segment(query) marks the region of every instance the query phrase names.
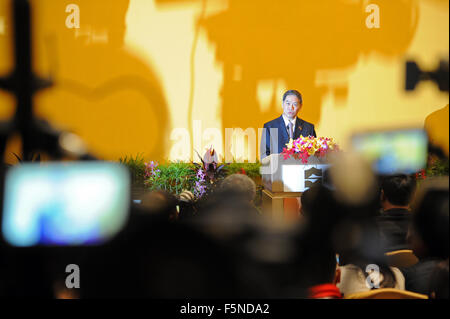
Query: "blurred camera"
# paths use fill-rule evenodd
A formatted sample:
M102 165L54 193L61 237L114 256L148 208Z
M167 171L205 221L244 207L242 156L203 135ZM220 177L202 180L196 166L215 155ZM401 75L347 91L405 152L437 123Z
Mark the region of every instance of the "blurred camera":
M428 150L428 135L423 129L413 128L411 129L383 130L368 132L357 133L352 136L352 146L355 151L363 156L372 166L374 172L380 175L405 174L413 174L425 168L426 167Z
M126 168L114 163L102 162L60 162L41 164L22 164L9 169L6 173L4 185L3 212L1 220L2 237L10 245L20 247L43 246L59 246L94 245L101 244L109 240L122 229L128 218L130 202L130 177Z

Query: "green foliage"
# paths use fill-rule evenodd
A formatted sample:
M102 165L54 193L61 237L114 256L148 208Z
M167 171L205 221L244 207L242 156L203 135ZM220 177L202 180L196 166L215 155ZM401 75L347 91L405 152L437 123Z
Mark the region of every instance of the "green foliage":
M449 174L449 159L435 159L431 160L428 166L426 171L426 175L427 177L440 176L448 176Z
M171 163L162 164L157 167L158 169L155 174L148 177L145 181L146 188L150 190L165 190L170 192L174 194L180 194L184 189L188 190L193 191L194 186L195 182L195 166L189 163L175 162L169 162Z
M130 157L126 156L123 158L121 157L118 162L124 165L127 166L131 173L133 183L143 183L145 178L145 161L142 155L143 154L138 154L134 157L130 156Z
M137 186L142 186L149 190L166 190L174 194L179 194L184 190L188 190L194 193L197 171L201 165L193 163L171 162L161 164L156 167L152 175L150 170L146 171L145 161L142 154L138 154L135 156L126 156L119 159L120 163L128 167L131 173L133 184ZM226 176L237 173L244 173L251 178L255 180L260 179L260 163L238 163L235 162L227 164L218 164L216 170L209 170L205 171L207 178L206 183L211 185L211 181L215 184Z
M253 179L256 178L261 177L260 171L261 163L257 162L258 163L231 163L226 166L227 175L229 175L239 173L243 173L242 170L244 170L246 175Z

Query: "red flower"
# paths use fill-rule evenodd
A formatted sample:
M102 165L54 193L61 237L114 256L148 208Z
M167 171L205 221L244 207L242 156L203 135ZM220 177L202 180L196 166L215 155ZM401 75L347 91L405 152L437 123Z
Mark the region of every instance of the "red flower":
M303 164L306 164L308 161L309 155L306 151L304 152L299 153L299 157L301 158Z
M283 153L283 159L285 160L290 158L290 155L295 153L294 150L295 149L291 149L287 150L286 148L283 148L282 155Z
M245 170L242 168L240 170L240 174L247 175Z
M321 148L319 152L319 156L322 157L326 155L327 151Z

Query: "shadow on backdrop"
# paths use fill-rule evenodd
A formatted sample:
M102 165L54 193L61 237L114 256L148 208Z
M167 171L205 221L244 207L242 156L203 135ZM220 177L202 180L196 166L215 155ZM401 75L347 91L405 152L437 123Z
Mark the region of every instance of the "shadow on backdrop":
M331 91L341 107L345 107L348 91L347 77L361 57L375 53L387 59L396 59L405 53L413 39L419 19L418 0L404 0L398 1L380 0L375 2L380 8L380 29L366 27L366 19L371 13L365 10L370 1L309 1L285 0L276 2L268 0L229 0L227 10L205 17L205 9L216 0L154 0L156 5L171 5L175 10L177 5L189 3L202 5L202 11L197 20L196 32L205 30L209 41L216 46L216 61L223 65L223 84L220 95L222 128L258 128L281 113L279 95L287 88L297 88L304 96L304 106L298 116L315 124L320 123L322 99ZM116 159L122 155L143 152L146 158L160 159L167 154L166 141L169 120L166 100L158 78L151 68L122 48L125 31L125 18L129 1L77 0L69 2L80 6L81 29L69 29L65 26L67 2L59 0L33 1L35 17L36 68L39 73L48 74L50 69L55 80L55 87L37 96L38 113L76 132L100 155L109 159ZM258 94L264 83L273 83L264 88L272 91L269 105L261 109ZM192 89L187 123L192 124L193 102ZM441 5L443 1L428 1ZM5 39L0 39L1 46Z
M13 48L12 44L13 38L12 31L12 23L10 15L11 9L11 0L1 0L0 3L0 77L11 73L13 69ZM3 90L0 90L0 120L8 120L12 118L15 110L15 100L11 94Z
M158 78L150 66L146 64L124 48L124 38L126 30L125 19L130 0L102 1L75 0L69 2L79 6L80 28L68 28L66 22L76 21L68 18L74 11L66 12L67 1L57 0L32 0L34 60L34 68L36 73L43 76L50 75L54 81L54 86L36 96L36 114L48 120L55 125L78 134L95 154L101 158L117 161L121 156L142 153L146 159L162 160L166 154L167 140L169 128L167 102ZM0 46L11 45L2 38ZM9 5L4 5L2 0L2 10L8 10ZM3 70L8 65L0 65Z
M416 0L392 1L376 1L380 9L380 29L366 27L366 18L371 14L365 12L367 1L307 1L287 0L274 2L270 0L246 1L230 0L228 10L199 22L206 30L209 38L217 47L217 60L224 64L224 82L222 90L222 119L223 127L258 127L281 114L281 102L276 98L283 92L277 92L275 84L270 109L261 113L257 97L258 84L262 81L271 80L283 80L287 89L298 89L304 96L304 105L298 116L315 124L320 122L322 100L330 89L326 84L328 80L338 81L338 85L331 86L331 90L336 98L345 102L349 89L345 79L345 73L355 67L361 56L376 53L390 59L400 56L407 50L416 30L418 18L418 8ZM344 71L344 75L325 73L333 70ZM318 71L322 72L322 81L318 77ZM238 116L244 112L252 116Z

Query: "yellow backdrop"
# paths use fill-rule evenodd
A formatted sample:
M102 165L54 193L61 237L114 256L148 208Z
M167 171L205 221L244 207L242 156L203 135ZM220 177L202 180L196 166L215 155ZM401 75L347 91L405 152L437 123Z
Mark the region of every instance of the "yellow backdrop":
M318 135L334 137L346 149L350 133L367 129L412 126L423 126L427 116L439 143L448 146L448 94L439 92L435 84L423 83L413 92L404 92L405 59L415 59L424 68L435 68L440 58L448 58L449 36L448 1L433 0L126 0L32 0L34 43L34 68L40 76L52 76L55 85L34 97L36 113L62 128L77 133L86 141L92 152L105 159L117 160L120 156L142 154L147 159L189 160L212 144L223 155L226 128L239 128L257 133L249 139L258 139L258 127L281 114L281 96L286 89L297 89L304 95L304 105L299 116L315 124ZM0 0L0 75L8 73L12 69L10 0ZM237 160L254 159L258 141L248 144L250 150L241 149L235 140L231 153ZM14 111L14 98L0 92L0 118L9 119ZM4 160L14 162L11 154L18 146L12 142Z

